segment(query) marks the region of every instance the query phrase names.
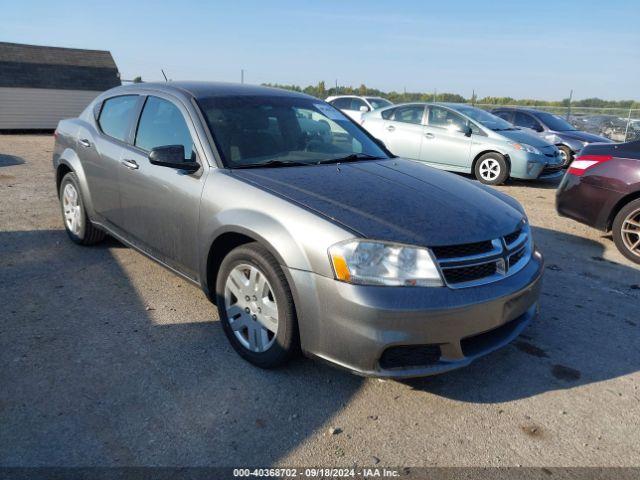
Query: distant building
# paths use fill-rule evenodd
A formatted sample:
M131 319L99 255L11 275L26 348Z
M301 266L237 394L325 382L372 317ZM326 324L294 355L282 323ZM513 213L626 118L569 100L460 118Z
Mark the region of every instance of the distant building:
M106 51L39 46L0 42L0 130L15 129L54 129L60 119L77 116L98 94L108 89L121 84L118 70L110 52Z

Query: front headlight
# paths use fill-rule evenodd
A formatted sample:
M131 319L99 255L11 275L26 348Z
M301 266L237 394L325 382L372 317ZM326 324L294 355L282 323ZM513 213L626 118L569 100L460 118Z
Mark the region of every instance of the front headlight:
M429 250L424 248L400 244L366 240L348 240L334 245L329 248L329 254L335 275L338 280L354 284L367 285L406 286L443 286L442 279Z
M526 152L540 155L541 153L537 148L527 144L514 142L509 142L509 143L513 148L517 150L526 151Z

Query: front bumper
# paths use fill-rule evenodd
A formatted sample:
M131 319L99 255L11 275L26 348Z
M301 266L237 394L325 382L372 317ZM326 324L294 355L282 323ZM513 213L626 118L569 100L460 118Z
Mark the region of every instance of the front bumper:
M544 179L559 178L563 175L562 162L559 156L548 156L544 154L535 154L522 151L517 151L514 153L510 153L509 156L511 163L511 170L510 175L515 178L522 179Z
M290 270L296 292L296 306L298 315L302 348L306 354L324 359L358 374L368 376L405 378L431 375L462 367L512 341L537 314L543 264L542 256L536 250L531 260L521 271L500 281L476 287L453 289L447 287L429 288L358 286L340 282L308 272Z

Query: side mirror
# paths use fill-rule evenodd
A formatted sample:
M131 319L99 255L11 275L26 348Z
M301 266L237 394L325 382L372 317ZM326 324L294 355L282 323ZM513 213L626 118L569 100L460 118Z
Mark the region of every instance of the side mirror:
M154 148L149 153L148 158L151 164L171 168L193 172L197 171L201 166L197 163L198 162L185 160L185 153L183 145L169 145Z
M366 106L364 105L359 108L360 113L361 112L369 112L370 110L368 106Z
M539 124L537 124L532 127L533 130L539 133L543 131L543 127Z
M465 125L462 130L462 131L466 137L470 137L471 136L473 132L471 126L467 125Z

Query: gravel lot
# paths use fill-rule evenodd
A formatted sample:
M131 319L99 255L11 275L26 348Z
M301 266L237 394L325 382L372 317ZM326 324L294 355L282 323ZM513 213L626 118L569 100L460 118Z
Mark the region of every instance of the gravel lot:
M460 371L411 382L367 380L304 358L279 371L260 371L240 359L229 346L217 321L217 312L201 291L112 239L97 247L79 247L70 242L64 233L51 170L52 135L0 135L0 466L110 466L133 465L248 466L290 465L299 466L356 465L425 466L638 466L640 457L640 270L617 253L610 237L555 215L553 184L516 182L500 188L524 203L547 263L540 318L513 344Z

